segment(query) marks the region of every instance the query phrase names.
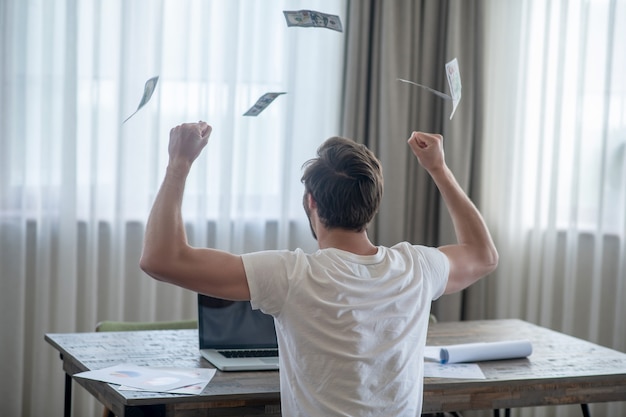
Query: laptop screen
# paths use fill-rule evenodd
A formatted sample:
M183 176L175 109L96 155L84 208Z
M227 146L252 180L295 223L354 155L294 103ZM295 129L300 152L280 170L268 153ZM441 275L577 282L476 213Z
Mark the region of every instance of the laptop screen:
M265 314L258 310L253 310L249 301L230 301L210 297L202 294L198 294L198 328L200 349L248 349L277 348L277 343L273 317Z

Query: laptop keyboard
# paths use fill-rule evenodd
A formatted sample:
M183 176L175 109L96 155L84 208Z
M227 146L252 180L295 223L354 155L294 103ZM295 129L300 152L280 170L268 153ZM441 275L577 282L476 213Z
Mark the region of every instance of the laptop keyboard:
M256 349L254 350L220 350L219 353L228 358L255 358L270 357L274 357L278 356L278 349Z

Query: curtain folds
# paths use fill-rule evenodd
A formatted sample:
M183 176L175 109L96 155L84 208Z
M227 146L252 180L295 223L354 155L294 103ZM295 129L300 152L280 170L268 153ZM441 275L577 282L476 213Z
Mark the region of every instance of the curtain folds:
M496 272L459 295L441 298L432 308L441 319L520 318L625 352L626 325L623 319L626 294L626 147L624 75L626 69L621 39L626 38L626 6L623 0L501 2L485 0L473 2L443 1L349 2L342 133L372 147L380 156L385 169L386 189L383 205L370 233L378 244L391 244L404 239L417 243L444 244L453 240L452 226L427 175L421 171L406 148L406 139L411 130L428 130L443 133L447 160L460 182L486 218L500 253L500 266ZM395 78L406 78L445 92L444 63L457 56L464 88L462 101L452 122L447 119L448 107L430 94L395 84ZM513 410L514 415L550 416L580 413L578 407L563 406ZM624 403L592 404L592 414L624 415Z
M405 1L383 2L373 0L349 2L348 22L343 98L342 134L366 144L377 153L383 163L385 179L385 196L379 213L369 231L375 243L389 245L404 240L427 245L437 245L455 242L455 237L448 213L440 203L438 193L428 174L418 164L406 142L412 131L418 130L443 134L447 161L463 188L472 195L480 188L476 164L480 157L483 119L481 95L482 77L483 7L480 1ZM463 87L463 98L452 120L448 119L453 108L451 103L421 89L396 81L401 77L449 94L444 64L454 58L458 59ZM457 320L464 316L462 294L455 294L435 303L435 313L442 319Z
M44 333L92 331L99 319L162 320L196 317L195 294L150 280L138 267L145 221L167 164L168 129L185 121L207 120L214 128L209 145L189 176L183 209L190 243L240 252L276 248L316 249L301 204L300 166L325 138L339 133L368 145L382 160L385 177L385 200L369 232L374 243L388 245L403 240L435 246L455 241L451 221L430 178L420 167L405 142L413 130L443 133L447 163L486 218L500 253L499 270L461 294L441 298L432 308L440 320L517 317L626 352L626 163L626 63L622 40L626 38L625 0L526 0L514 3L497 0L364 0L257 1L185 0L5 0L0 3L0 305L1 354L0 415L33 416L62 413L62 363L43 339ZM315 9L344 17L344 34L328 30L287 28L281 10ZM408 79L448 93L444 64L458 58L464 94L452 121L451 104L423 90L395 80ZM241 116L264 92L287 91L255 119ZM99 415L100 407L80 389L76 389L74 415ZM570 407L512 410L517 416L560 416L580 412ZM147 79L160 76L153 98L125 123L121 122L137 109ZM626 403L593 405L591 414L624 415Z
M626 2L622 0L498 2L488 1L487 46L489 69L485 92L489 117L482 170L485 185L480 202L493 226L495 240L500 252L500 265L485 290L497 302L488 304L486 314L490 317L517 317L621 351L626 353L626 329L624 303L626 296L626 93L626 63L622 39L626 39ZM545 409L520 411L521 416L567 416L580 412L574 407L550 407ZM625 415L626 403L592 405L591 415Z
M311 0L286 0L269 3L254 1L139 0L130 2L119 0L5 0L0 5L0 327L2 331L0 399L0 415L19 416L61 415L63 407L63 375L58 357L44 341L44 333L93 331L98 320L171 320L197 317L195 294L151 280L138 267L146 218L165 171L169 129L183 122L205 120L213 126L211 141L190 174L182 210L191 244L216 247L238 253L262 249L316 249L302 206L301 164L310 158L323 140L338 133L344 41L341 33L325 29L288 28L282 10L314 9L345 17L345 1ZM80 389L76 389L74 415L99 415L100 407ZM265 92L286 92L257 117L242 116ZM124 124L140 103L146 79L160 77L151 99Z
M487 92L493 117L489 127L487 159L494 162L484 167L484 176L489 178L483 200L492 213L501 246L506 255L498 273L511 277L492 280L499 290L508 287L512 294L501 293L513 303L503 300L491 313L507 311L622 350L626 348L621 316L624 292L626 217L625 159L626 127L624 112L626 99L623 77L626 65L619 42L626 33L624 29L626 5L624 1L537 2L529 1L520 3L518 12L493 5L489 26L494 34L500 34L512 45L507 56L490 56L495 75ZM501 21L519 12L522 17L520 33L507 37ZM500 93L506 85L510 94L506 97Z

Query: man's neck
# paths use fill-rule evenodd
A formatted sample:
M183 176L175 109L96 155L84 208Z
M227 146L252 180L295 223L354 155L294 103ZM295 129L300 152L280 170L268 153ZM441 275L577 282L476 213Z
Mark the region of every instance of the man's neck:
M359 255L372 255L376 254L378 250L376 246L371 243L367 235L367 231L358 232L342 229L325 229L318 234L318 244L320 249L333 248L339 249Z

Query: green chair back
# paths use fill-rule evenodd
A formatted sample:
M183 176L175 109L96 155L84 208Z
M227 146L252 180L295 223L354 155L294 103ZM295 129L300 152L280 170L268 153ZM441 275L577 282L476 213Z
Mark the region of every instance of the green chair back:
M97 324L96 328L96 332L132 331L151 330L166 330L189 329L196 329L198 326L197 320L180 320L176 321L143 322L106 321L102 321Z

